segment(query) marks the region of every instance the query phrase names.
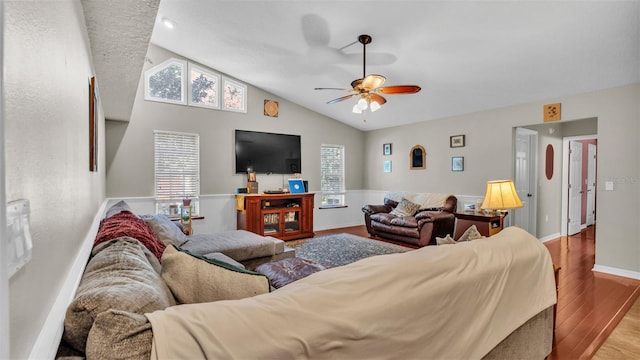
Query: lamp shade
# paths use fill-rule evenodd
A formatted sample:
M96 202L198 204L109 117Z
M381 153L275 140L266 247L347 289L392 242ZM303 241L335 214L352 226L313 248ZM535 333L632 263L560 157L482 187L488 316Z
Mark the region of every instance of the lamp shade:
M519 198L515 189L515 186L512 180L497 180L487 182L485 198L481 206L482 209L486 209L499 210L517 208L523 207L523 204Z

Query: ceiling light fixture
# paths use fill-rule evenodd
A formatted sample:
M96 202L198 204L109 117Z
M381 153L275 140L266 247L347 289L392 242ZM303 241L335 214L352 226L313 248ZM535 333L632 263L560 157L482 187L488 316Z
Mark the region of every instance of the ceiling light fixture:
M175 22L167 18L162 18L162 22L165 26L166 27L170 29L174 29L175 27Z

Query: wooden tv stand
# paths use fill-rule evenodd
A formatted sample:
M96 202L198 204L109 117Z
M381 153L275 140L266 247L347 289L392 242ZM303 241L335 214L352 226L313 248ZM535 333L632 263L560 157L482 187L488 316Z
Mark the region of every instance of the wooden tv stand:
M270 236L285 240L314 237L313 223L314 193L303 193L301 194L236 194L237 229L249 231L264 236Z

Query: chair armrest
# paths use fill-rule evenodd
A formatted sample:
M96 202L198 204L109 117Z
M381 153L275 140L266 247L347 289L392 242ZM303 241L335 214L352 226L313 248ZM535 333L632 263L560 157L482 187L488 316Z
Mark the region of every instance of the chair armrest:
M362 207L362 209L363 213L371 215L377 213L388 213L392 210L391 209L384 205L366 205Z

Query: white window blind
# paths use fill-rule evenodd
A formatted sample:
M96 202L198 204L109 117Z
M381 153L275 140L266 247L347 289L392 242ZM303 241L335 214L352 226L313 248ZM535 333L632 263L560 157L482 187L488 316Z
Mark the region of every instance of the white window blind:
M321 182L322 200L321 204L324 206L335 206L344 205L345 181L344 169L345 149L343 145L321 145Z
M199 196L199 134L158 131L154 131L154 139L155 149L154 153L155 163L155 196L157 202L168 203L178 203L187 198L196 200Z

